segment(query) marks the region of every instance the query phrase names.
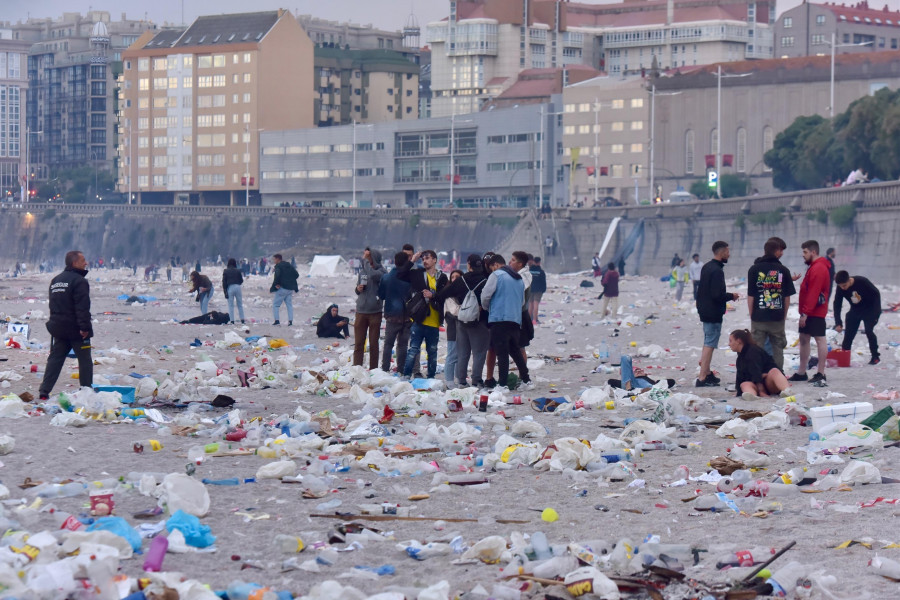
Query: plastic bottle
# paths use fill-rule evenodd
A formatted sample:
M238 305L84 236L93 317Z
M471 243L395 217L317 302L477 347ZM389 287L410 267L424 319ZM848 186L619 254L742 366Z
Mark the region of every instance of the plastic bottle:
M143 570L149 572L156 572L160 571L168 546L168 541L166 535L157 535L152 541L143 565Z
M85 484L78 482L72 482L64 484L47 484L47 487L40 490L37 495L42 498L52 498L73 497L86 493L86 488Z
M250 598L262 598L262 594L269 588L264 588L258 584L252 583L246 583L239 580L231 583L227 589L227 597L231 600L250 600Z
M203 484L210 485L235 486L240 484L240 480L237 478L232 478L215 480L204 478L201 480Z
M316 506L316 511L329 511L339 507L343 502L339 499L335 498L321 503Z
M748 567L764 562L777 552L775 548L757 547L735 551L718 557L716 564L716 569L722 569L732 567Z
M727 493L731 493L735 489L736 485L732 477L727 476L722 478L717 482L716 487L717 491Z
M803 578L808 571L807 567L795 561L791 561L773 573L773 574L767 581L772 587L772 595L778 597L786 597L793 596L797 586L797 582Z
M751 471L744 469L740 469L735 471L731 475L732 479L736 485L742 485L749 482L752 477Z
M873 567L873 568L877 574L894 579L900 579L900 562L888 558L882 557L876 554L869 562L869 566Z
M552 553L546 537L544 533L539 531L532 534L531 541L533 551L537 560L545 560L552 557Z
M299 536L294 536L283 534L277 534L274 539L276 545L280 550L281 552L288 553L299 553L305 550L305 544Z
M534 566L533 572L535 577L550 579L566 575L568 573L577 569L579 564L577 559L569 555L564 556L557 556L544 561Z
M598 358L603 359L607 359L610 357L610 353L608 344L604 341L602 341L599 347L598 352Z

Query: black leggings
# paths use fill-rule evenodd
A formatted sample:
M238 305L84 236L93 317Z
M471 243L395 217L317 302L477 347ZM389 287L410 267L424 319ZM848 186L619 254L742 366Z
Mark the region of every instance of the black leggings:
M526 383L530 381L527 365L523 355L519 340L521 333L521 327L515 322L502 321L490 323L490 344L496 355L499 372L498 385L507 386L509 371L509 359L511 355L518 369L521 380Z
M842 350L850 350L854 339L858 332L861 321L864 325L866 338L867 337L872 358L879 358L878 341L874 332L874 328L880 317L880 312L864 314L851 310L846 315L845 320L844 337L842 343Z

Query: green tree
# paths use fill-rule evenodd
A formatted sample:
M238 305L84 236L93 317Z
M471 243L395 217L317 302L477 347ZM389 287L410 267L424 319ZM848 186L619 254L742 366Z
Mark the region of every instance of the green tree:
M698 179L692 183L689 189L689 192L698 198L702 199L706 199L710 197L711 193L706 179Z
M748 195L749 186L749 182L745 177L734 174L726 174L721 176L720 181L720 193L722 198L740 197Z
M766 152L764 156L764 161L767 166L772 169L774 186L783 191L789 191L809 188L807 180L811 175L806 168L802 173L798 173L798 167L806 153L806 141L821 124L827 123L824 118L818 115L799 117L787 128L776 136L772 149ZM815 185L822 185L820 180Z

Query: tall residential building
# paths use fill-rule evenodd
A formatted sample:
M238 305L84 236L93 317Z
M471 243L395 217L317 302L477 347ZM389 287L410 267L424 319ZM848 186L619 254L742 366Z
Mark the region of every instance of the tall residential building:
M27 124L33 133L28 155L37 179L47 179L51 170L83 166L92 162L95 168L112 169L114 165L115 133L114 129L116 105L114 91L116 77L121 70L121 53L145 31L158 29L154 23L143 20L128 20L123 13L121 21L113 21L106 11L91 11L86 14L68 13L57 19L33 19L11 26L14 35L30 44L27 73L30 87L27 104Z
M355 49L403 50L404 33L400 31L387 31L374 28L372 24L362 25L346 22L339 22L322 19L309 15L298 15L297 19L309 37L315 45Z
M831 54L833 40L836 53L855 53L888 50L897 50L900 37L900 11L889 11L886 4L882 9L869 8L868 2L862 1L851 5L831 3L820 4L805 2L784 12L775 24L775 56L781 58Z
M354 122L368 123L399 119L416 119L419 115L419 67L402 54L391 50L356 50L326 47L315 47L315 106L314 111L316 122L319 127L346 124Z
M7 28L0 28L0 192L3 200L15 200L24 199L26 168L25 158L26 128L24 104L28 85L25 67L29 43L12 39L12 32Z
M313 44L295 18L284 10L198 17L187 29L145 34L123 54L124 68L119 91L122 108L119 131L120 191L129 193L129 200L139 203L183 203L233 205L258 202L259 132L313 126Z
M664 69L746 59L771 58L774 52L771 25L775 19L775 1L735 0L631 0L610 4L583 4L558 0L449 0L449 18L427 25L426 41L432 45L432 114L440 116L478 111L483 103L501 93L516 80L517 73L523 69L560 67L571 64L584 64L617 76L626 76L656 67Z

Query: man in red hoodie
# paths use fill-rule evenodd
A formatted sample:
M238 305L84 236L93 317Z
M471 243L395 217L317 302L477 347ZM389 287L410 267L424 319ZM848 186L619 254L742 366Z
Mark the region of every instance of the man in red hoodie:
M800 360L798 371L788 381L807 381L820 387L826 385L825 371L827 352L826 328L825 319L827 313L831 284L828 258L819 256L819 243L814 240L808 240L801 245L804 262L809 266L800 287L799 298L799 338ZM816 340L818 360L817 372L811 379L806 375L807 366L811 350L810 337Z

